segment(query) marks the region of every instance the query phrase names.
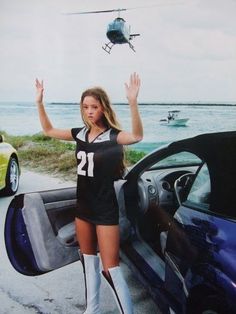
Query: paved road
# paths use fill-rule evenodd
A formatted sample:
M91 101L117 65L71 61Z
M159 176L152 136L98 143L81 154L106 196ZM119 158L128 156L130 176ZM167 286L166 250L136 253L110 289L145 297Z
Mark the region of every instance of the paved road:
M6 211L12 197L0 198L0 314L31 314L35 313L48 314L78 314L83 312L84 306L84 287L82 271L80 262L76 262L60 269L40 276L32 277L28 277L20 274L15 271L10 264L6 252L4 242L4 223ZM132 300L134 304L135 314L139 314L160 313L158 309L147 293L133 276L126 265L121 263L122 268L130 289ZM65 187L75 185L71 182L63 182L62 180L39 174L23 169L18 193L35 191ZM118 313L114 300L106 284L102 282L101 297L101 309L103 314L114 314Z

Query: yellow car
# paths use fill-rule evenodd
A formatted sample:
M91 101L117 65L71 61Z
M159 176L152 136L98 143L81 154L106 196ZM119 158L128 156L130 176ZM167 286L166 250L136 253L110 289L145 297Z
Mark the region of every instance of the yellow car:
M4 141L4 137L0 133L0 195L12 195L16 193L19 185L19 180L20 172L19 163L18 159L17 152L11 145L5 142Z

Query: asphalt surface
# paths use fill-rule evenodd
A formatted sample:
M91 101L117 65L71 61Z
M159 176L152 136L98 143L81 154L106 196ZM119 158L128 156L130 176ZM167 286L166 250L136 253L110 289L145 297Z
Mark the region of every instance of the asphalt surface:
M4 241L4 222L7 209L12 197L1 197L0 200L0 314L30 314L34 313L47 314L75 314L83 313L85 301L84 296L84 284L81 263L77 262L46 274L34 277L28 277L18 273L14 270L9 261L6 252ZM121 262L121 266L128 285L129 286L135 314L145 314L154 313L159 314L160 312L146 291L133 275L125 264ZM66 182L49 176L36 173L23 169L20 181L20 187L17 194L27 192L53 189L75 185L71 182ZM119 313L112 295L106 283L102 282L101 291L101 311L105 314L117 314Z

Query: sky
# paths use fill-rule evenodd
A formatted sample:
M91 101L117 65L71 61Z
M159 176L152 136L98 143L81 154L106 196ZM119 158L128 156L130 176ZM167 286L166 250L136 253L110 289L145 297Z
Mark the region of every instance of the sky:
M174 103L179 102L208 102L212 103L231 102L236 103L236 0L118 0L101 1L89 0L0 0L0 101L34 101L35 93L35 78L43 79L45 88L45 102L78 102L84 89L93 86L101 86L107 91L113 102L126 102L124 83L128 81L131 73L136 72L141 76L141 86L139 97L140 102ZM77 15L67 15L67 13L95 10L117 9L128 8L129 10L120 13L130 27L132 32L141 34L132 41L136 51L132 51L127 44L115 45L112 49L111 54L107 54L101 47L109 41L106 37L107 24L117 17L117 13Z

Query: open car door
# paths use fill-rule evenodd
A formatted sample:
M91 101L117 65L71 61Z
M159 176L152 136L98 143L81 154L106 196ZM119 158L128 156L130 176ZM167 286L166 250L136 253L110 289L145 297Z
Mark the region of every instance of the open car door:
M74 221L75 217L76 199L76 187L55 190L22 194L15 196L9 206L6 217L5 226L5 243L8 256L13 267L19 272L25 275L39 275L61 267L79 259L78 246L76 239Z
M79 247L76 240L75 223L74 224L76 209L76 187L28 193L15 196L11 202L8 209L5 222L5 243L8 256L13 267L19 272L25 275L32 276L39 275L59 268L76 261L80 259L78 252ZM121 238L121 242L126 240L129 236L130 232L130 223L126 216L123 189L124 180L119 180L115 182L115 189L120 211L119 220Z

